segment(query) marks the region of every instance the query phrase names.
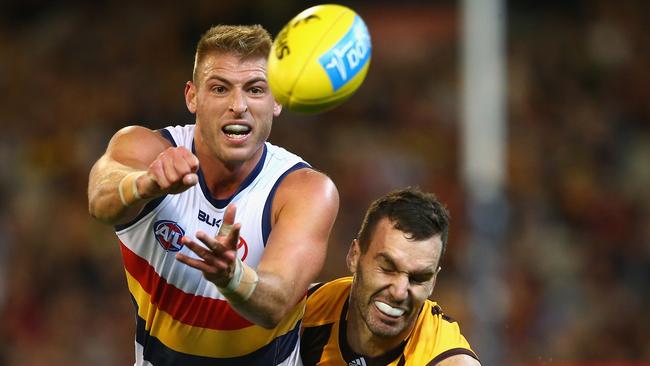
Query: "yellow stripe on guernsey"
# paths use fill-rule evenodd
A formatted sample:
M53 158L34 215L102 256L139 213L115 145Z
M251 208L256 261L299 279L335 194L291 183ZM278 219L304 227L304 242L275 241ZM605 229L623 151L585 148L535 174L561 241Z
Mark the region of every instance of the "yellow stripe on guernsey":
M251 326L237 330L216 330L188 325L176 320L168 313L157 308L155 304L151 303L149 295L129 273L125 270L129 289L138 306L138 316L145 320L147 330L151 336L155 337L168 347L176 351L194 355L216 358L224 358L242 356L261 348L279 336L283 335L294 329L296 325L301 319L303 315L305 298L300 302L278 327L271 329L266 329L259 326Z

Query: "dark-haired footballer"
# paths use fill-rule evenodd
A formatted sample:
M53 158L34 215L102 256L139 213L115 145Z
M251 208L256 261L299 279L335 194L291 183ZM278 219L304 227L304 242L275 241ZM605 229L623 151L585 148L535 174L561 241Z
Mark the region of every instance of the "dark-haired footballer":
M347 256L347 266L354 275L311 287L309 292L301 337L301 357L304 365L345 365L352 366L391 365L480 365L478 358L460 331L458 324L445 315L436 303L428 299L433 290L447 241L449 220L447 211L434 195L410 188L392 192L375 201L368 210L357 238L352 243Z

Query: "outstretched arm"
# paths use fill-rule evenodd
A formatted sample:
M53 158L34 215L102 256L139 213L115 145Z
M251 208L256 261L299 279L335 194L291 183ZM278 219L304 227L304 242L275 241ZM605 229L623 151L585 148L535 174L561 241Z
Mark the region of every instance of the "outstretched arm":
M124 223L134 219L148 201L164 194L182 192L198 182L195 172L198 168L198 159L183 147L175 148L157 132L138 126L131 126L122 129L113 136L104 155L96 162L90 172L88 189L89 211L91 215L101 221L111 224Z
M321 271L326 255L328 238L337 214L339 205L338 191L330 179L323 174L309 169L302 169L287 175L276 192L272 207L272 229L262 258L256 270L244 267L243 272L236 272L236 248L239 226L235 223L229 236L219 236L211 238L199 233L197 237L211 250L207 250L185 238L183 243L200 256L201 260L195 260L180 254L176 256L180 261L203 271L205 276L219 287L226 287L237 273L241 274L239 289L222 291L237 311L251 321L261 326L271 328L276 326L303 297L310 284ZM233 208L228 208L224 220L224 225L232 224L234 217ZM250 282L256 281L250 294Z

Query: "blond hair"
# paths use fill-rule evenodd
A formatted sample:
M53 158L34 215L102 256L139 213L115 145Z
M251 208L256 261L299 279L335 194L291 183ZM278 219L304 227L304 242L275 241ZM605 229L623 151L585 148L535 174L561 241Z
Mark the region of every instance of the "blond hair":
M272 43L272 38L268 31L260 25L216 25L207 30L202 36L197 45L193 73L193 79L196 83L197 69L206 55L216 52L233 54L241 58L258 57L268 57Z

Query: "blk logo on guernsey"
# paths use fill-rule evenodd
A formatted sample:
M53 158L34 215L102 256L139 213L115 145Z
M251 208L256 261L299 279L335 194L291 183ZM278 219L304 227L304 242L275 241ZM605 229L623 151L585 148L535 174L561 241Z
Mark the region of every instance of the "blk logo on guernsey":
M185 231L175 222L170 220L159 220L153 224L153 231L156 239L163 249L167 251L176 252L180 250L183 246L180 242L180 240L184 235Z

